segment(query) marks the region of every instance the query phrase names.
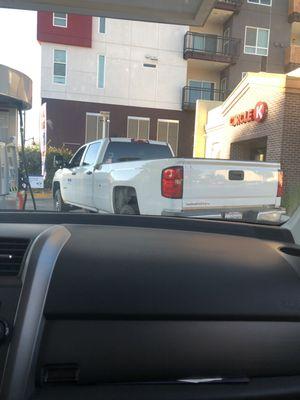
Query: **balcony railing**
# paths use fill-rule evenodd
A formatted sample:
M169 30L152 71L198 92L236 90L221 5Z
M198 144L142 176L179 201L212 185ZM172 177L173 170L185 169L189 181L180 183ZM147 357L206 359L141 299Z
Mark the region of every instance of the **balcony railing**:
M289 0L289 14L288 18L289 22L299 22L300 20L300 0Z
M182 109L187 110L194 110L196 105L197 100L212 101L221 101L221 102L225 100L229 94L229 92L221 91L222 90L212 89L202 88L190 86L186 86L183 88L182 105Z
M244 0L218 0L216 3L215 8L218 9L228 11L237 12L241 8L243 1Z
M238 39L227 37L218 36L214 35L191 32L186 32L184 40L184 59L198 59L210 61L213 61L231 64L235 62L238 57L240 53L240 45L241 41Z
M292 70L300 67L300 45L291 44L286 50L285 55L285 66L286 72L290 72Z

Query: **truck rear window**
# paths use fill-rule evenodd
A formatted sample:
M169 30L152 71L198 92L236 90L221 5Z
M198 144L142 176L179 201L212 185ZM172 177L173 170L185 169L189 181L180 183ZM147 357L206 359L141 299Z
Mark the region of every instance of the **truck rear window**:
M121 142L110 142L106 151L104 158L103 163L113 163L130 161L147 160L157 159L172 158L173 156L168 146L164 145L160 145L147 143Z

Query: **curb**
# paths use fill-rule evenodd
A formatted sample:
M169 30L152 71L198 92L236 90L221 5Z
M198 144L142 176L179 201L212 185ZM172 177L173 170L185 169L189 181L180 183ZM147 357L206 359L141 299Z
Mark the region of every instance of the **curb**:
M51 192L47 192L45 193L34 193L35 200L36 199L52 199L52 194Z

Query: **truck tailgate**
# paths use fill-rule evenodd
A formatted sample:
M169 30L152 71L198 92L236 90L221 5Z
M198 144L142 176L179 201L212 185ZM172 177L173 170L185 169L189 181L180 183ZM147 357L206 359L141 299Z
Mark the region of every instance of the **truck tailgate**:
M268 206L275 206L277 198L278 174L280 168L280 164L270 163L248 162L239 161L190 159L191 160L184 160L184 177L183 210L190 210L206 208L216 208L220 209L227 208L240 208Z

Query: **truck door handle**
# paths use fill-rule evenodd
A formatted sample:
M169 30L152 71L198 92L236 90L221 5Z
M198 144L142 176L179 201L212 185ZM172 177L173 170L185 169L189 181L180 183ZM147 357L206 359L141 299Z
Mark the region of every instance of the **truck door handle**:
M91 171L87 171L86 174L88 175L92 175L93 172Z
M230 172L229 170L229 180L236 181L243 181L245 176L244 171L231 170Z
M72 172L72 175L76 175L76 172Z

